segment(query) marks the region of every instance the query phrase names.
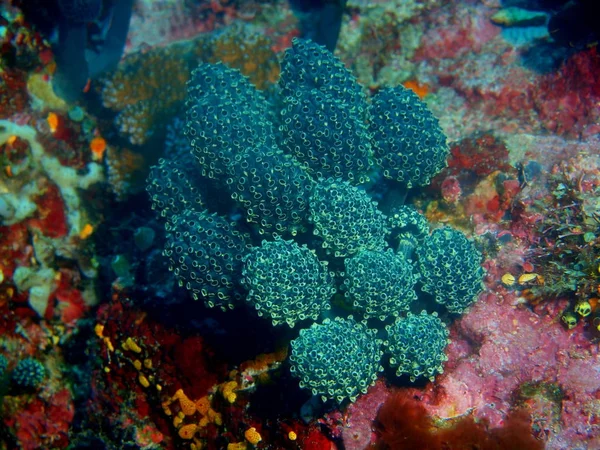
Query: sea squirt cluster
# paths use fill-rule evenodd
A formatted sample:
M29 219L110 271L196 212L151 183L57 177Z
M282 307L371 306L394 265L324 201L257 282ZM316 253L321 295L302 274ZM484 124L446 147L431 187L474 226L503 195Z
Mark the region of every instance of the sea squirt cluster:
M291 345L291 371L300 378L300 385L325 399L353 401L371 385L387 359L400 375L433 377L441 371L448 331L436 311L445 305L444 315L459 313L475 301L482 288L481 254L461 232L446 228L429 233L427 221L411 206L397 206L388 217L372 198L365 182L383 177L405 189L426 185L445 165L448 150L445 137L433 115L415 94L401 86L376 93L370 105L352 74L325 49L309 41L296 39L284 57L276 96L269 102L243 75L220 64L202 64L193 72L188 85L185 131L193 157L180 162L163 159L153 170L147 187L155 209L165 221L167 241L164 253L178 282L208 306L228 310L246 302L275 326L282 324L301 329ZM216 186L225 198L201 195L206 186ZM215 213L226 210L242 212L236 221ZM416 295L418 283L434 299ZM453 276L449 278L447 265L452 264ZM405 344L418 338L420 345Z

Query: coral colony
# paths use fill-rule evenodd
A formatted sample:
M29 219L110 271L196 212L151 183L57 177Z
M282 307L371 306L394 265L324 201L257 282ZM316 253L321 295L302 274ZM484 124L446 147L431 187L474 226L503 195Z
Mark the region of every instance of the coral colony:
M600 86L599 27L586 0L557 1L291 1L11 0L0 5L0 447L8 449L397 450L583 450L600 448Z

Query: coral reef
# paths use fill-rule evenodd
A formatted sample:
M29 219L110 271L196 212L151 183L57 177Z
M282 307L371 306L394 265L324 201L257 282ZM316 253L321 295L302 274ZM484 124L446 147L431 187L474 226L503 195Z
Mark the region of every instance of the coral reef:
M148 163L140 153L127 148L121 148L111 145L106 148L106 158L105 162L106 170L106 177L112 191L118 201L122 201L144 190L145 186L145 179L148 169Z
M151 0L136 1L132 16L126 51L133 53L148 47L154 47L187 39L191 39L200 34L209 32L222 27L232 22L239 16L243 16L243 10L236 0L219 0L208 2L183 2L175 0L169 0L157 3ZM242 2L248 3L247 8L251 10L253 2Z
M117 5L127 9L129 2L74 1L11 0L0 5L0 404L0 448L328 449L405 448L547 448L551 450L598 448L598 341L600 337L598 250L598 55L593 18L580 16L582 1L347 1L335 58L322 47L292 38L316 16L297 18L288 1L135 1L123 61L100 79L68 62L69 51L88 47L88 70L103 66L102 50L118 48L109 42ZM52 30L66 18L86 40L53 40ZM77 104L67 103L52 91L65 73L76 81L67 87L78 96Z
M29 304L41 317L54 314L54 295L59 303L63 301L83 310L96 300L87 294L84 302L79 294L59 297L61 273L53 267L57 258L68 258L76 261L92 280L96 275L88 257L79 248L82 231L88 223L82 203L80 192L103 180L102 166L89 161L85 174L61 163L58 158L48 154L40 142L36 130L28 126L4 120L0 122L0 140L9 153L15 143L17 151L7 161L10 171L5 171L2 178L3 194L0 200L3 224L10 227L25 222L30 229L36 259L32 264L23 261L13 269L14 284L17 289L29 292Z
M370 89L376 89L383 86L394 86L411 79L415 69L413 58L415 51L418 47L423 30L414 24L413 18L434 7L440 2L436 0L418 1L395 1L391 2L373 1L348 1L348 7L351 13L343 17L338 50L341 58L356 75L361 83ZM366 53L369 57L365 58Z
M27 154L18 157L18 164L11 172L15 177L5 177L5 191L11 194L2 196L2 214L4 223L9 224L17 223L31 216L37 208L32 197L39 192L39 188L35 186L36 182L45 178L57 186L64 203L65 213L68 229L66 234L73 235L78 234L83 226L81 215L80 197L77 193L77 189L84 189L103 180L102 168L98 164L90 162L87 167L87 174L79 175L74 168L62 165L58 159L47 154L38 140L36 130L28 126L21 126L3 119L0 123L0 142L5 145L11 146L11 141L18 139L23 141L27 150Z
M505 134L522 130L537 133L548 131L569 137L578 136L588 136L594 134L597 112L591 103L598 99L595 67L598 60L595 56L597 50L593 47L576 54L560 65L557 71L540 74L523 64L523 60L550 57L551 51L540 47L539 56L527 55L529 42L512 44L501 38L501 30L491 22L492 9L482 3L469 9L464 5L448 4L439 8L433 8L426 22L438 24L425 30L414 60L417 65L415 72L417 78L436 84L439 88L430 100L429 105L437 116L441 115L435 104L446 104L453 109L453 113L444 116L442 126L451 139L471 134L476 128L482 131L493 129ZM572 103L574 89L581 93L582 102L575 109Z

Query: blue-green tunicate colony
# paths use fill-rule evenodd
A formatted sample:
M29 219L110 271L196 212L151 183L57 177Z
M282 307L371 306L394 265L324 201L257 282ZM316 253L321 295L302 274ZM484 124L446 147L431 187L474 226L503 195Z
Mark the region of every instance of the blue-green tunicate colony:
M311 42L297 39L283 57L279 84L269 100L236 71L221 65L203 64L194 71L188 85L185 126L190 155L177 162L165 158L153 169L148 185L153 207L165 222L167 239L164 253L177 280L206 305L226 310L245 303L274 325L300 328L298 337L291 342L290 367L305 388L326 400L353 400L373 383L387 360L400 376L431 378L441 372L449 332L440 317L461 312L475 301L482 288L481 252L461 233L447 227L430 232L427 220L412 206L400 206L385 214L371 196L369 184L381 179L406 189L426 185L445 166L448 149L443 131L425 104L415 94L401 86L381 90L368 100L353 75L327 50ZM219 195L202 197L204 187L217 186ZM418 292L430 293L430 300Z
M25 388L35 388L39 386L46 376L46 371L43 365L39 360L32 358L25 358L27 359L20 360L12 371L11 376L12 382L16 385Z

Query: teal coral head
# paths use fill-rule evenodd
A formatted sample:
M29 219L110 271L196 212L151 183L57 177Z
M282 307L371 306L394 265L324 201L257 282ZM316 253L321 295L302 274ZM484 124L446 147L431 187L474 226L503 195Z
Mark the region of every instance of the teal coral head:
M383 174L386 178L400 182L409 188L428 185L433 177L445 167L449 149L446 141L446 137L437 120L422 100L411 90L400 85L390 88L382 89L374 97L369 109L371 115L370 128L374 138L374 150L376 162L383 168Z
M378 210L376 204L365 191L345 181L329 178L316 184L309 201L310 211L310 219L314 226L314 234L321 238L323 247L335 255L341 257L354 254L360 250L381 250L385 248L386 244L385 238L389 232L387 219L385 215Z
M477 300L479 294L483 289L483 283L484 271L481 264L483 258L481 253L467 237L459 231L448 227L437 229L416 249L420 273L424 291L432 294L437 302L445 306L450 313L461 313Z
M407 374L413 382L420 377L426 377L432 382L436 375L443 372L443 364L447 359L445 352L446 347L449 342L448 337L449 333L447 328L442 321L438 318L436 313L430 314L423 310L420 314L408 313L407 318L399 318L392 324L386 327L388 338L384 343L385 350L390 356L390 365L397 368L396 372L398 376Z
M219 181L232 198L244 211L248 222L256 224L261 234L295 234L300 230L308 208L308 195L313 182L298 162L275 145L274 127L270 120L269 104L263 95L240 73L221 64L203 64L193 71L192 77L188 83L188 94L186 102L186 135L203 176Z
M386 178L397 181L409 188L428 185L433 177L445 166L449 150L444 132L426 104L411 90L400 85L379 91L368 105L362 88L348 69L326 49L313 42L294 38L292 47L285 52L279 83L280 100L279 141L281 148L299 160L315 178L324 177L339 178L354 184L362 184L371 177L371 169L376 163Z
M213 213L189 209L180 214L174 215L166 225L166 242L163 254L169 260L169 269L174 273L179 285L186 288L195 300L202 299L208 307L218 307L225 311L233 308L243 299L244 291L240 283L243 256L249 247L248 236L236 229L235 224Z
M294 38L292 47L286 51L282 64L281 76L279 82L281 97L281 107L279 133L279 142L282 149L292 155L306 167L308 172L316 179L329 177L340 178L355 184L361 184L368 180L373 163L372 138L366 124L367 103L362 88L348 69L327 50L313 42Z
M247 300L252 303L259 315L269 318L275 326L286 322L291 328L299 321L307 319L316 320L322 312L330 308L329 299L335 292L332 278L325 264L319 261L313 251L292 241L277 239L273 242L263 241L261 247L255 247L245 258L243 273L243 282L248 290Z
M19 362L14 369L11 376L13 383L22 388L35 388L39 386L46 376L46 371L43 365L39 360L32 358L27 358L20 361Z
M198 189L188 177L188 172L190 168L185 166L177 161L166 160L161 158L156 166L152 167L150 172L146 189L150 197L152 209L161 217L169 221L188 210L201 211L204 209L204 201Z
M374 317L384 320L389 317L397 317L400 313L409 309L410 305L417 297L414 287L417 278L413 271L411 262L400 255L396 255L390 248L385 251L376 251L362 250L350 258L345 258L345 277L346 297L352 304L353 310L361 314L366 318Z
M382 356L381 343L375 336L375 332L349 318L343 319L338 317L334 320L327 319L321 324L314 323L310 328L301 330L299 337L291 342L291 372L300 379L300 387L308 389L324 401L332 399L340 403L347 399L353 402L362 393L366 393L368 387L374 383L378 373L383 369L380 362Z
M291 47L285 52L282 64L279 86L284 96L299 96L298 91L302 91L314 89L326 95L347 105L348 111L361 116L366 113L365 95L362 88L358 83L354 75L345 67L343 63L324 47L309 40L294 38Z

